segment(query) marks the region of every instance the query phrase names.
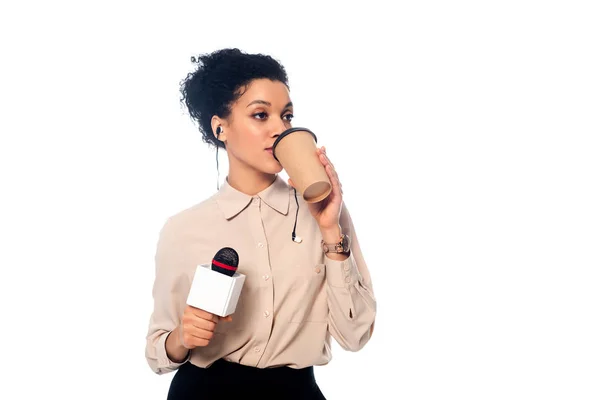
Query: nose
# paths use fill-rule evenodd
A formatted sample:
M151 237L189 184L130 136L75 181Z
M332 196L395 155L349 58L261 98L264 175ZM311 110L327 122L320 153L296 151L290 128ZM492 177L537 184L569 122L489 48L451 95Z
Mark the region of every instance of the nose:
M282 123L277 125L272 131L271 137L274 138L276 138L282 134L287 128L287 127L283 121L282 122Z

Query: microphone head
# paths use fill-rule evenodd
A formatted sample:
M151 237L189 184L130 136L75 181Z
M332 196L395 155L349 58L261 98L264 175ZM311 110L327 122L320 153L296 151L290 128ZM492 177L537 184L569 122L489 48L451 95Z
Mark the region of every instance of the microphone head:
M211 269L215 271L232 277L237 270L239 261L239 257L237 252L233 249L229 247L224 247L217 252L212 261Z

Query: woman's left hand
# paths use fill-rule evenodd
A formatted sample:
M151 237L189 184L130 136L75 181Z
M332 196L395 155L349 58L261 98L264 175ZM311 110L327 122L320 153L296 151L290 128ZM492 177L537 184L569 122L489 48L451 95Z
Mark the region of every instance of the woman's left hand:
M317 155L324 166L332 186L332 190L328 197L321 201L316 203L308 203L309 210L317 222L322 231L330 229L334 229L339 226L343 192L341 183L333 165L327 156L325 147L317 148ZM294 186L290 178L289 185Z

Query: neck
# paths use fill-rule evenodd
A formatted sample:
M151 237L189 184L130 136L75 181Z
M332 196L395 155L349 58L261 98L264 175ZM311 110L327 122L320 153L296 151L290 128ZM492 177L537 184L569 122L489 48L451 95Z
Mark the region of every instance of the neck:
M264 173L251 168L241 168L241 166L235 166L230 164L230 168L227 177L228 184L232 187L243 193L253 196L270 186L275 181L277 174L272 174Z

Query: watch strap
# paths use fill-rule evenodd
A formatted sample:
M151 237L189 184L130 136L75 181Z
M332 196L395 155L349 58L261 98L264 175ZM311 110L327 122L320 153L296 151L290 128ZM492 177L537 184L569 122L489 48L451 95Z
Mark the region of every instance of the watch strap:
M349 238L346 234L342 234L339 241L335 243L325 243L324 240L321 240L321 245L324 253L330 253L328 252L337 253L347 253L349 250ZM344 243L347 246L344 249Z

